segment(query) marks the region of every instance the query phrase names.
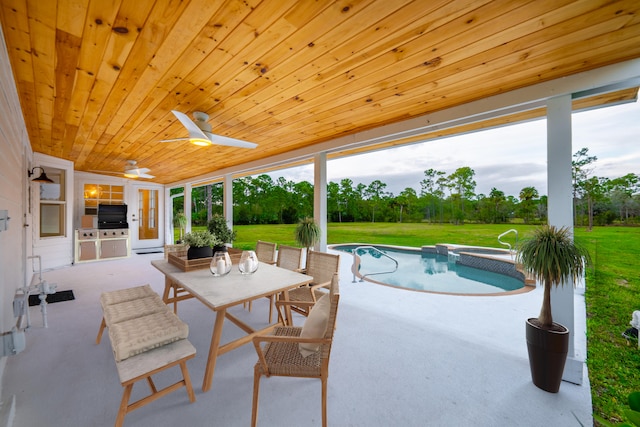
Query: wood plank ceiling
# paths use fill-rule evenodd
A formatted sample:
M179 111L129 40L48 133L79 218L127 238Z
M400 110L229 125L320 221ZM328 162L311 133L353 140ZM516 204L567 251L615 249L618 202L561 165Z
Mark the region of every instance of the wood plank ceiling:
M139 166L150 168L156 182L165 184L312 145L340 136L411 118L529 85L640 57L640 2L636 0L606 1L535 0L531 1L441 0L304 0L183 0L1 0L0 18L33 151L74 161L76 170L122 171L128 159L137 159ZM161 143L160 139L186 137L188 133L171 112L172 108L190 115L196 110L208 113L212 132L260 144L255 150L219 146L197 147L187 142Z

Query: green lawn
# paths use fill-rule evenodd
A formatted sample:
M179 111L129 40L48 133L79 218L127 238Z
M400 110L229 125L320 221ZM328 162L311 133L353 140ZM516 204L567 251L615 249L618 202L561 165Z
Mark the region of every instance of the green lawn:
M621 334L629 325L632 311L640 309L640 270L637 263L640 258L640 228L620 227L597 227L591 233L576 227L575 236L589 247L593 261L587 272L587 338L588 342L587 361L591 386L594 413L612 421L623 420L623 411L627 406L627 395L633 391L640 391L640 350L634 345L628 346ZM328 243L369 243L390 244L416 247L441 243L465 244L494 247L502 247L497 240L497 236L510 229L517 230L520 239L535 227L522 224L501 225L467 224L461 226L425 224L362 223L331 223L328 227ZM258 239L291 245L295 245L294 234L295 225L262 225L258 226L235 226L238 235L233 247L253 249ZM515 244L515 234L506 235L503 241Z
M328 244L347 243L367 243L388 244L417 247L439 243L470 244L475 245L507 248L498 243L497 236L510 229L515 229L521 237L535 227L521 224L515 225L466 225L460 226L412 223L406 224L384 223L330 223L328 229ZM238 236L233 246L247 249L254 247L257 239L266 240L289 245L296 245L294 237L295 225L262 225L258 226L234 226ZM515 234L509 234L502 240L515 245Z

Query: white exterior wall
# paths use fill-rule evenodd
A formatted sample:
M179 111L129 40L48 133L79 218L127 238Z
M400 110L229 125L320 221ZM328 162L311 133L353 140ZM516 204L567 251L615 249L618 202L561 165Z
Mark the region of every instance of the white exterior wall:
M6 49L5 42L0 28L0 210L7 210L10 218L8 229L0 232L0 332L10 331L17 321L13 315L12 302L16 289L25 285L27 281L26 262L26 257L31 255L31 245L27 243L27 226L32 224L31 216L27 212L27 168L31 161L32 154L15 84ZM0 379L2 376L5 359L0 364ZM0 384L0 398L2 393Z

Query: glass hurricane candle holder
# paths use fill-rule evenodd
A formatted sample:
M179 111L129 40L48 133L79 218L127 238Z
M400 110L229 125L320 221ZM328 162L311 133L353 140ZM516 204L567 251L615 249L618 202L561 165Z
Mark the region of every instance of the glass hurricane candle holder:
M258 269L259 263L257 256L255 251L243 251L238 265L239 271L243 274L252 274Z
M219 252L215 252L210 265L210 270L212 274L216 277L224 276L230 272L232 265L230 257L227 252L217 251Z

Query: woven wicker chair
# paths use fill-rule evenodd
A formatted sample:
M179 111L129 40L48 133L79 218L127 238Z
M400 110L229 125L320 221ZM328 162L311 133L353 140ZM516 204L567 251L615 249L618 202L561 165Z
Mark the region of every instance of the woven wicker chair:
M283 245L279 245L277 255L277 259L276 266L284 268L294 271L302 272L302 257L303 249L301 248Z
M256 249L255 251L259 261L270 264L276 264L275 258L276 252L276 243L272 243L258 240L256 245Z
M327 292L321 288L328 288L334 274L339 272L339 255L316 251L309 251L307 257L307 268L305 274L312 276L313 280L310 284L289 291L289 305L292 310L304 316L308 316L310 310L317 300ZM284 317L282 313L282 302L278 301L275 306L278 310L279 320L284 323Z
M279 267L289 269L289 270L301 272L302 253L303 249L284 245L279 245L277 253L277 258L276 265ZM275 300L275 295L271 295L266 298L269 298L269 323L271 323L273 312L273 308ZM251 302L249 302L249 311L251 308Z
M291 326L276 327L272 335L260 335L253 338L253 342L258 354L258 360L254 369L254 379L252 413L252 427L257 426L259 390L261 376L281 376L311 378L320 378L322 386L322 421L323 427L327 427L327 383L332 342L335 329L339 298L339 276L336 272L332 278L329 292L330 304L329 315L324 337L320 338L301 338L300 335L303 328ZM315 343L320 345L319 350L303 358L299 347L299 343ZM266 343L263 348L262 343Z

